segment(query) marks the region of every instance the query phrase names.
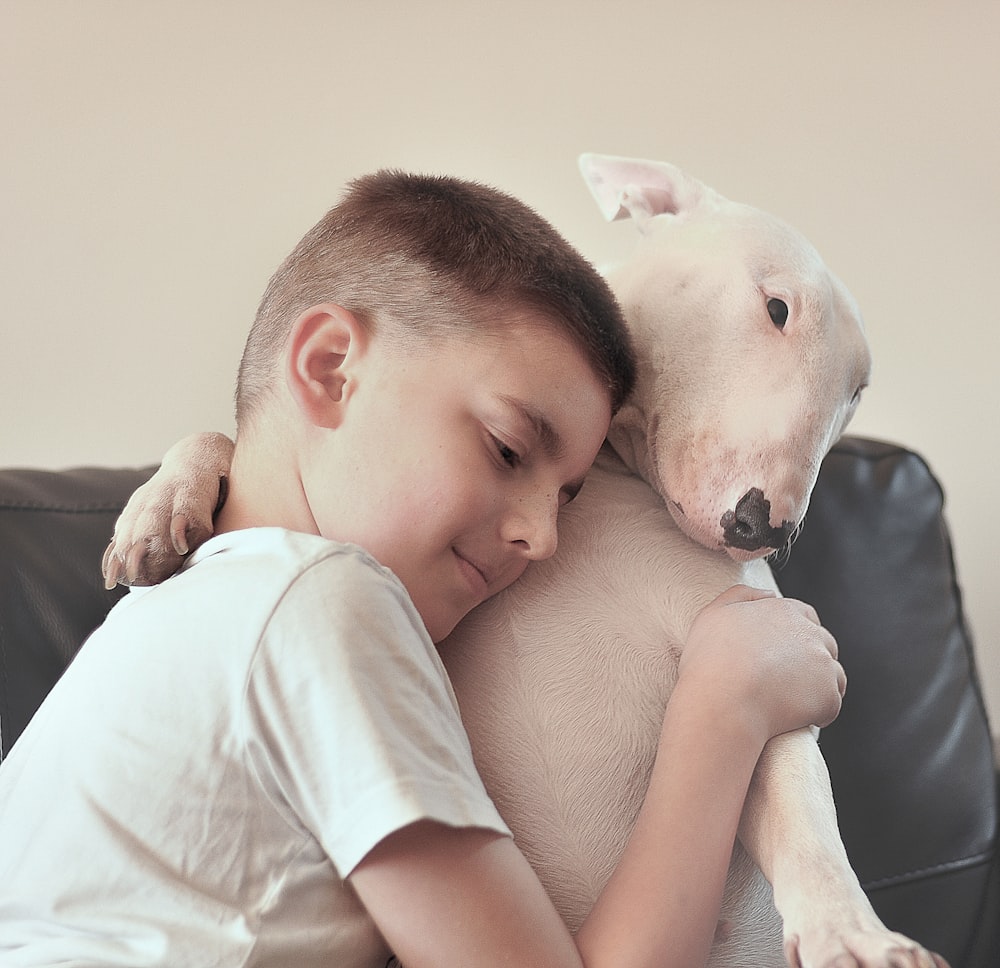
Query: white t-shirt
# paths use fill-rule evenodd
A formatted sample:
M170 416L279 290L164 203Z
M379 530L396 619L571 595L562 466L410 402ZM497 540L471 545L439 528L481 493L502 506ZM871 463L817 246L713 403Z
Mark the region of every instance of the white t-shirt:
M380 966L389 955L345 878L376 842L419 818L509 833L481 784L444 667L401 583L360 549L278 529L255 529L218 536L199 549L182 572L157 588L132 591L87 642L0 768L0 966L199 966Z

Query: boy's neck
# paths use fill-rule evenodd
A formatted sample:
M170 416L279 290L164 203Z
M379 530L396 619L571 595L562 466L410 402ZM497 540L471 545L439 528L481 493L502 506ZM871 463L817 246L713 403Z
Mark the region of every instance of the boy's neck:
M317 535L318 528L307 503L293 460L277 446L263 446L259 440L249 445L238 438L234 452L229 481L229 489L225 504L215 519L215 532L222 533L254 527L278 527Z

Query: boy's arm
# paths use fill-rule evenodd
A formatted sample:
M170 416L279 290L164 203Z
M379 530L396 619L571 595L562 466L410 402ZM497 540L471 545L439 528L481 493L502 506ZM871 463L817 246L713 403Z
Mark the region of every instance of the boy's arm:
M659 760L640 817L621 862L574 942L521 852L511 840L481 829L455 829L431 822L418 823L393 834L373 849L349 878L404 968L454 964L468 967L505 964L528 968L628 966L632 968L689 968L707 963L744 796L760 749L716 707L678 689L668 708Z
M153 477L134 492L116 523L113 537L103 556L102 569L107 589L119 583L130 585L149 585L158 583L177 571L186 555L213 534L213 517L225 501L226 487L234 445L228 437L219 433L202 433L183 438L167 452L160 467Z
M687 966L706 965L715 934L733 848L749 784L763 745L734 711L714 706L696 686L689 690L681 678L667 708L656 767L627 852L578 935L580 946L595 956L588 963L604 965Z
M745 588L732 589L705 610L688 639L679 680L666 710L658 753L644 804L622 859L574 942L514 842L485 831L421 822L390 835L365 857L348 879L406 968L451 964L490 965L657 968L705 965L714 935L731 854L746 792L762 747L773 735L812 723L825 726L838 712L844 683L843 670L835 660L836 646L806 606Z

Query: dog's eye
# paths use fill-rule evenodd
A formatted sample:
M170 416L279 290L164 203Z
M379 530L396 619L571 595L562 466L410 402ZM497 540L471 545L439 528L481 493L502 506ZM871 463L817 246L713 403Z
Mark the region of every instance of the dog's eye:
M767 303L767 309L770 317L774 325L779 329L783 329L787 320L788 314L788 306L783 300L776 298L770 298Z

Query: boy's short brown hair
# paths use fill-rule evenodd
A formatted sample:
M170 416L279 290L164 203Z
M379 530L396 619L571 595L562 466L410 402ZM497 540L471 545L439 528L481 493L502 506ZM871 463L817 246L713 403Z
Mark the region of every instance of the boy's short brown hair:
M330 301L354 313L368 328L405 340L495 332L511 314L528 309L540 312L578 345L606 386L614 413L630 392L635 378L635 362L619 306L603 278L548 222L519 200L487 186L454 178L383 170L353 181L341 201L308 232L273 275L262 298L240 365L236 397L237 425L242 426L273 386L274 366L294 321L308 307Z

